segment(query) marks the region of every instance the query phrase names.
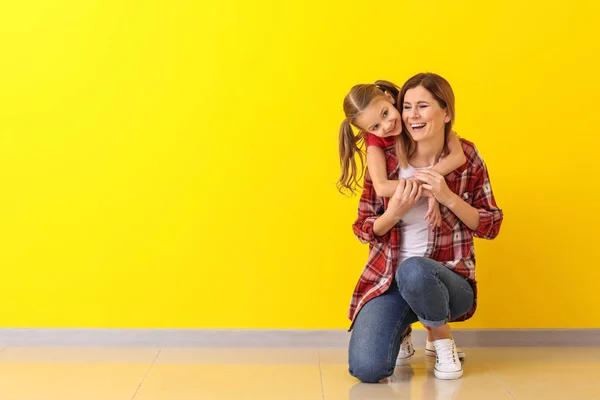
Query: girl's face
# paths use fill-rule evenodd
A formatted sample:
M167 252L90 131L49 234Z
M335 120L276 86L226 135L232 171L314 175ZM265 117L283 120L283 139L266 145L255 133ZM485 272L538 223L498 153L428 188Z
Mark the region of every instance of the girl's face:
M385 94L374 98L369 104L359 115L355 121L355 125L364 131L368 132L380 137L396 136L400 134L402 126L400 114L394 105L394 99L387 91Z
M407 90L404 97L404 102L402 106L402 119L407 129L413 140L417 142L431 138L436 138L440 135L443 137L445 133L445 124L451 121L445 109L441 108L438 102L426 88L419 86L412 89Z

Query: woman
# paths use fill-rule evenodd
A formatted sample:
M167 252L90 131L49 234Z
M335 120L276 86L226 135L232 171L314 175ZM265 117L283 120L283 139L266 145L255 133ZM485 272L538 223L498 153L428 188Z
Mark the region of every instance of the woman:
M441 379L458 379L464 372L447 322L469 319L476 309L475 257L472 237L492 239L497 236L503 219L502 211L496 206L485 164L472 143L460 139L467 162L445 178L429 169L447 153L447 141L455 118L454 95L448 82L438 75L426 73L409 78L400 92L399 102L402 112L403 132L398 137L395 149L387 149L385 154L391 179L400 179L393 197L386 199L377 196L368 172L365 177L358 217L352 228L360 241L370 244L370 256L353 294L350 312L353 327L349 349L349 373L364 382L375 382L392 375L402 341L409 331L409 325L418 320L430 331L436 353L435 376ZM421 196L423 190L430 190L441 206L443 220L441 228L428 228L424 217L427 211L427 202Z

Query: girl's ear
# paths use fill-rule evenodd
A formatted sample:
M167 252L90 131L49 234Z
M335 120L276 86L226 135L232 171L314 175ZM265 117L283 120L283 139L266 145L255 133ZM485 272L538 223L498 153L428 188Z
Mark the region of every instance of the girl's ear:
M395 100L393 96L387 91L385 91L384 94L388 100L389 101L393 104L395 104Z

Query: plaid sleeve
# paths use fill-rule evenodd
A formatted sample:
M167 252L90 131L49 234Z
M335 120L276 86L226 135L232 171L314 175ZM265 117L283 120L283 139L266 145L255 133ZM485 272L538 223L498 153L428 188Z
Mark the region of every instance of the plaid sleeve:
M369 243L374 244L387 242L391 234L391 230L381 237L374 234L373 227L375 220L381 216L385 210L385 206L382 198L377 196L373 186L372 181L367 171L365 175L361 197L359 203L357 218L352 227L355 235L362 243Z
M480 222L478 227L473 234L476 237L487 239L493 239L498 235L503 219L503 214L502 210L498 208L493 193L486 166L482 159L480 159L481 164L476 173L476 178L473 193L473 199L472 206L478 210L480 218Z

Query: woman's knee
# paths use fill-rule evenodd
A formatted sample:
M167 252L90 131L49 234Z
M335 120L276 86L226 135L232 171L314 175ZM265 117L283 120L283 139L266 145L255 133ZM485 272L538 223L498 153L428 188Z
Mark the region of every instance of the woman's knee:
M415 288L426 279L431 276L434 271L434 264L432 264L430 259L423 257L410 257L401 263L396 272L396 280L399 284Z
M394 373L394 367L389 365L388 360L377 360L367 355L363 357L351 357L349 361L349 373L356 378L365 383L379 383L381 380L390 376Z

